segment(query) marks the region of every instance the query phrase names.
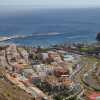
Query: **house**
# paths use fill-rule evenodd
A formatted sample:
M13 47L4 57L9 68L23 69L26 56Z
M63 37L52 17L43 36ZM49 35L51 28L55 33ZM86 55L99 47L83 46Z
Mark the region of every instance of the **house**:
M24 67L20 64L19 64L16 63L12 65L12 71L18 73L20 73L23 68Z
M87 95L87 99L90 100L100 100L100 93L98 93L92 92L92 93Z
M29 79L30 82L35 83L40 81L40 77L35 73L33 69L29 68L26 68L25 70L24 68L22 72L25 77Z
M54 72L55 76L60 77L63 75L69 75L69 70L65 70L64 68L60 67L56 68L55 68Z

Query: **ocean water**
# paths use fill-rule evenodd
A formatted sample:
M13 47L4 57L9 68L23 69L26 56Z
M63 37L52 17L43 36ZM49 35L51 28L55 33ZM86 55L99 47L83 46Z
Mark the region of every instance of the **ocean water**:
M68 42L70 43L77 42L90 42L95 41L97 31L98 32L100 32L100 8L88 9L84 8L86 9L32 9L28 11L22 11L9 13L1 13L0 11L0 35L14 35L26 34L24 35L31 34L35 34L34 36L23 39L14 39L7 41L4 42L8 43L14 43L22 45L28 45L32 46L43 45L43 46L56 44ZM47 33L53 33L51 32L55 32L60 33L57 35L47 35ZM42 34L46 34L44 35L36 35L37 33Z

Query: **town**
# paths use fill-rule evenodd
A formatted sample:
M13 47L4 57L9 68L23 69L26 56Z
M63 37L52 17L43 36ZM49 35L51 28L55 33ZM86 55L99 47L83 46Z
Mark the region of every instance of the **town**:
M100 100L100 45L98 44L87 45L85 44L74 44L70 46L68 45L56 45L49 48L34 47L16 46L15 44L11 44L9 45L4 45L0 46L0 92L3 96L0 96L0 100L29 100ZM4 96L5 98L1 97ZM16 91L13 90L15 89Z

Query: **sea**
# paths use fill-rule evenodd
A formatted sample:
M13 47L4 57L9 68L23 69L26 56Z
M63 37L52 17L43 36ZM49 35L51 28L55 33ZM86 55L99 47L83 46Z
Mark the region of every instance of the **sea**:
M81 43L95 42L97 33L100 32L100 8L85 8L77 9L79 8L67 9L68 8L64 9L65 8L59 9L61 8L55 9L45 9L41 8L43 9L34 9L8 12L6 11L4 12L0 10L0 36L4 36L21 35L27 35L34 34L30 37L24 38L18 38L5 41L2 43L14 43L18 45L37 46L47 46L65 43L74 43L76 42ZM53 33L57 33L58 34L53 34Z

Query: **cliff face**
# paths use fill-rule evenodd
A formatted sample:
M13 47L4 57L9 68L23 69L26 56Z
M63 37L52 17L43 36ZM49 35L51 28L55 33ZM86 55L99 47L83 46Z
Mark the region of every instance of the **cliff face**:
M97 34L96 40L99 41L100 41L100 32L98 33Z

